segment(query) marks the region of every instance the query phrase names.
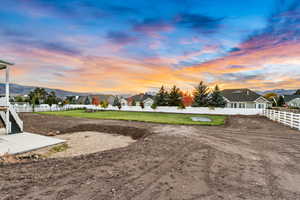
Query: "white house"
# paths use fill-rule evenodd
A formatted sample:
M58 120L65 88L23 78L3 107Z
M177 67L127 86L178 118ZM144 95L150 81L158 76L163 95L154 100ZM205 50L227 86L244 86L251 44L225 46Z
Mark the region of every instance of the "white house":
M125 98L121 98L120 101L121 105L124 106L128 106L128 103L126 99Z
M288 106L292 107L296 107L300 108L300 95L286 95L282 96L284 97L285 104Z
M148 97L147 99L143 100L144 105L147 106L153 106L151 105L155 102L154 101L153 99Z
M253 91L249 89L243 88L245 89L226 89L222 91L221 90L221 95L222 95L226 102L226 106L224 107L231 108L246 108L244 109L251 108L264 109L269 107L273 104L269 101L267 99Z

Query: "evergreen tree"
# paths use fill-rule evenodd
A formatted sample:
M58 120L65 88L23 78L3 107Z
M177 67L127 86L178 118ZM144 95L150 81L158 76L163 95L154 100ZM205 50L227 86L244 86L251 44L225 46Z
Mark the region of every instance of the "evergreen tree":
M121 104L120 99L117 97L114 99L113 106L115 106L119 107Z
M159 91L156 95L154 99L154 103L158 106L167 106L168 104L168 93L165 89L164 86L161 86L160 90Z
M195 89L193 93L194 97L194 103L191 105L194 107L202 107L207 105L207 100L209 99L207 99L209 92L209 88L205 85L203 81L202 80L196 88L195 86Z
M284 106L285 103L284 98L283 96L279 96L277 103L277 106L281 107Z
M226 103L226 102L222 96L219 88L218 85L216 85L213 91L208 100L208 102L209 106L218 107L225 107Z
M169 94L168 102L168 106L180 106L182 103L182 94L179 88L178 88L174 85L171 89L170 93Z

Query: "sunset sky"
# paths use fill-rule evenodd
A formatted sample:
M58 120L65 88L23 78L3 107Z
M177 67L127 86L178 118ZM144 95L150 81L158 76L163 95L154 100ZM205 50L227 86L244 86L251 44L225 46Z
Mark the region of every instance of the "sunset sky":
M16 64L13 68L12 81L19 84L48 87L83 92L112 93L130 93L154 91L162 84L168 86L175 84L184 90L189 90L201 80L211 85L218 84L223 88L251 88L257 90L262 90L279 88L288 89L295 89L300 87L300 0L150 0L15 0L1 0L0 15L0 59L12 62Z

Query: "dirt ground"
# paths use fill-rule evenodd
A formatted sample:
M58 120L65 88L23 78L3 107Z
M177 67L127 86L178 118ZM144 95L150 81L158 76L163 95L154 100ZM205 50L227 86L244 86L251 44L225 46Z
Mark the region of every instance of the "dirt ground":
M112 199L159 200L204 199L208 200L229 199L249 199L253 200L284 199L300 199L300 132L270 121L262 117L247 117L237 116L229 117L225 126L192 126L168 125L134 122L106 120L98 120L50 116L34 114L26 114L22 116L26 131L48 135L82 131L95 131L127 135L138 140L127 147L69 158L57 158L25 163L11 164L0 166L0 199L36 199L108 200Z
M76 132L68 134L62 134L54 136L56 138L65 140L65 143L40 149L35 151L23 154L22 157L27 156L31 156L29 155L36 154L48 158L54 158L76 156L94 153L102 151L108 150L125 147L136 141L130 137L116 134L110 134L92 131L85 131L81 132Z

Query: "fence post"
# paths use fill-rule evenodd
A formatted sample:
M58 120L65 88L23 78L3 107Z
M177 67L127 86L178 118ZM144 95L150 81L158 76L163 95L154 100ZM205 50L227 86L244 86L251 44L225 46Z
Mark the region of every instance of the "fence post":
M290 116L290 122L291 120L290 125L293 129L294 125L294 113L292 112Z

